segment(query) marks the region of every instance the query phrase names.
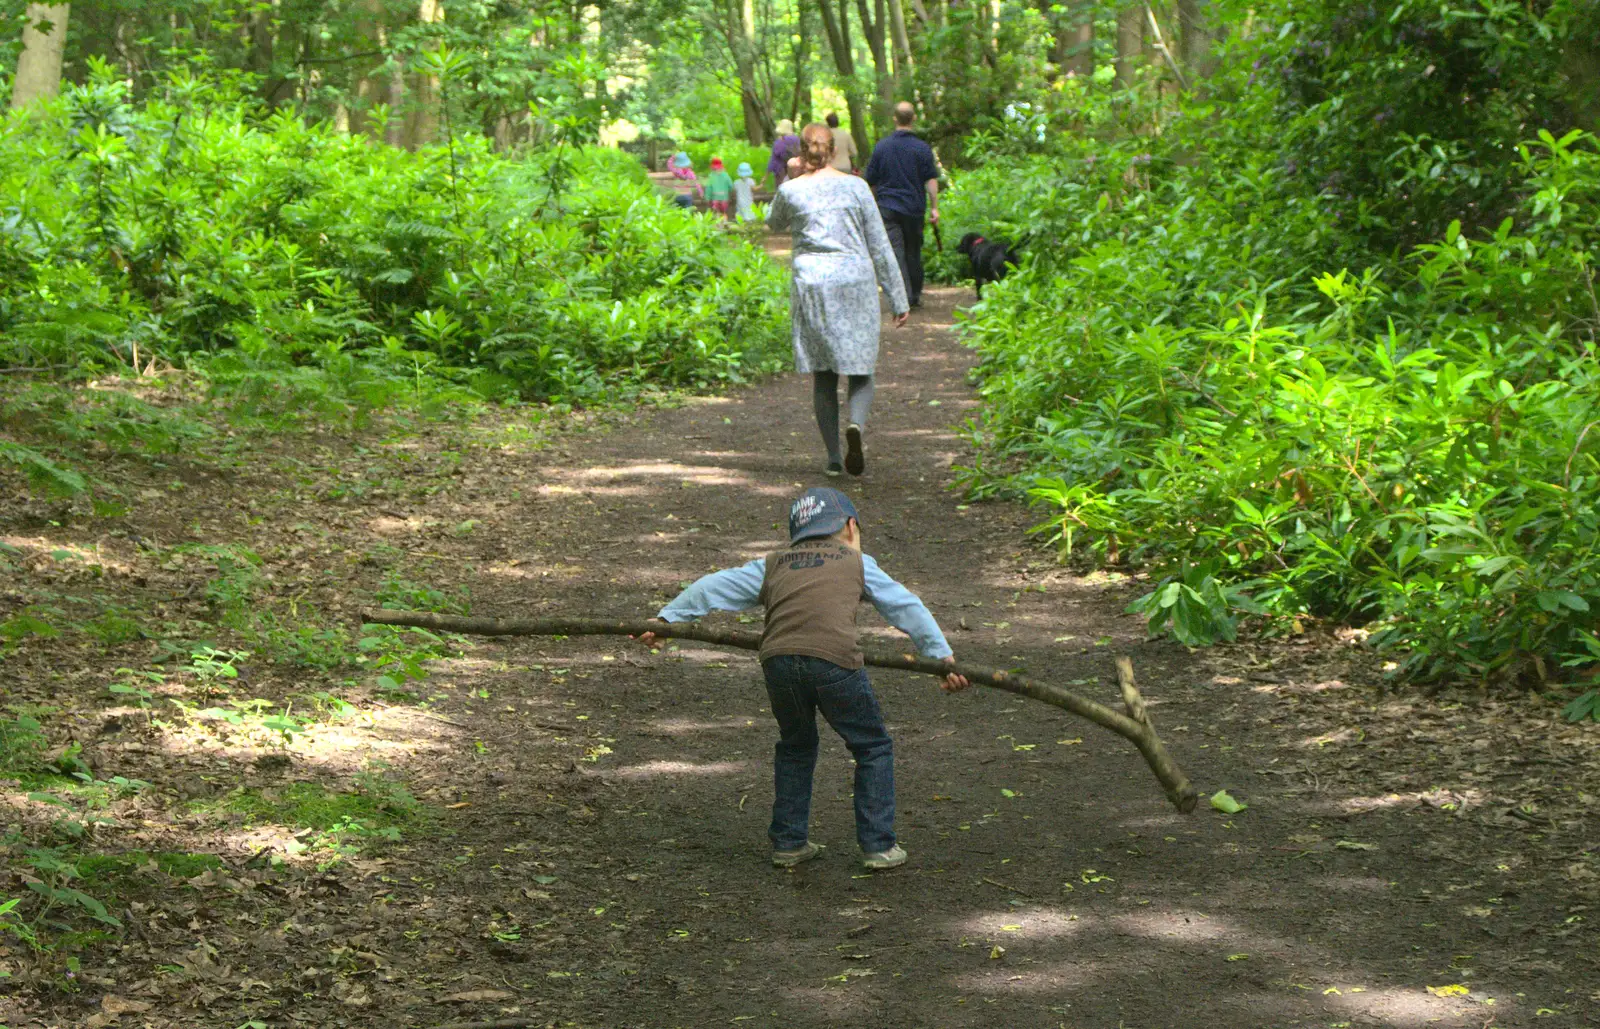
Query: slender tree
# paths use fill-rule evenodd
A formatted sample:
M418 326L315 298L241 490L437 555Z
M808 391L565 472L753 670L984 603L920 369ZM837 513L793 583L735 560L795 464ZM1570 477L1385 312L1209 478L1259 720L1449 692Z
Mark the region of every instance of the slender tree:
M1070 45L1066 54L1067 62L1064 68L1085 79L1092 77L1095 70L1094 33L1096 6L1093 2L1079 2L1072 5L1070 16L1071 20L1067 30Z
M364 133L372 131L371 110L377 104L391 105L390 82L381 76L387 59L388 41L388 30L384 0L361 0L356 26L357 30L354 45L359 48L351 118L351 132ZM399 112L391 109L390 114L395 116Z
M259 78L263 98L271 102L276 98L271 93L281 87L281 81L274 76L275 29L272 6L268 4L258 4L249 13L247 28L249 47L249 67Z
M1214 70L1215 59L1213 50L1215 38L1212 6L1209 0L1177 0L1177 9L1179 24L1179 59L1190 81L1209 76Z
M887 124L889 112L893 105L894 91L893 74L890 62L886 37L887 19L884 0L875 0L876 15L869 9L867 0L856 0L857 9L863 28L863 36L873 63L877 97L877 102L874 107L874 120L880 129Z
M828 0L816 0L823 22L837 70L841 79L851 120L851 133L861 153L870 152L872 142L868 132L868 117L857 87L852 43L849 31L848 0L839 0L836 13Z
M1038 6L1040 14L1051 31L1052 45L1050 52L1051 70L1048 76L1052 79L1061 74L1071 73L1081 77L1092 75L1094 68L1093 44L1094 4L1082 1L1064 4L1059 0L1039 0Z
M887 0L892 33L896 49L895 60L895 98L900 99L908 99L909 85L914 79L914 62L902 0Z
M1116 78L1120 87L1127 88L1134 83L1136 66L1143 56L1143 25L1145 17L1145 6L1141 3L1126 3L1117 10L1116 67Z
M814 33L814 13L812 7L803 0L798 0L795 12L795 31L793 49L794 90L789 115L799 124L809 123L813 117L812 82L811 62Z
M410 77L410 88L412 103L407 122L406 145L411 149L416 149L434 142L438 133L439 123L440 84L437 78L425 72L414 72ZM444 0L419 0L418 21L425 26L445 21Z
M741 103L747 140L752 144L760 144L765 137L756 71L756 57L757 43L754 4L753 0L724 0L724 24L730 49L733 53L740 86Z
M13 85L11 107L18 109L28 106L38 99L56 96L59 90L71 4L29 4L26 8L26 21L23 31L23 49L19 57Z

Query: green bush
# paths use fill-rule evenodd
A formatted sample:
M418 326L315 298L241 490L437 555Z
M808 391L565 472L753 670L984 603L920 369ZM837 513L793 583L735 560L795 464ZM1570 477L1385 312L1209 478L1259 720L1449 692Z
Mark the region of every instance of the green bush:
M75 862L85 884L93 888L124 887L137 883L138 879L153 870L175 879L191 879L208 871L223 868L223 861L214 854L183 852L151 852L136 850L127 852L87 854Z
M1252 72L1276 86L1276 114L1284 134L1280 144L1285 170L1318 199L1328 216L1384 253L1436 238L1456 219L1470 230L1490 229L1519 205L1521 176L1514 144L1542 130L1558 134L1575 125L1592 125L1592 84L1585 78L1600 40L1600 4L1593 0L1541 0L1524 4L1491 2L1404 2L1380 5L1331 0L1275 0L1259 12L1285 28L1252 44Z
M443 395L587 402L652 388L735 382L783 354L783 277L757 249L730 240L706 220L677 211L651 192L635 162L616 151L557 147L518 161L494 156L478 137L412 153L305 123L289 110L267 116L181 73L158 96L139 106L104 66L87 85L71 86L55 105L0 121L0 212L0 282L0 365L89 373L165 360L200 369L222 390L285 410L326 405L363 411ZM27 454L10 453L37 476L53 476Z
M423 816L424 809L399 782L365 773L360 790L353 792L334 792L314 783L295 783L276 793L253 790L241 790L229 795L222 805L228 810L243 815L250 824L273 823L325 831L356 821L382 828L402 826Z
M1129 560L1153 570L1155 587L1134 605L1158 629L1194 645L1232 638L1244 618L1282 625L1309 615L1366 625L1408 678L1551 682L1600 660L1591 608L1600 605L1600 454L1592 348L1600 311L1592 286L1600 163L1594 139L1578 132L1514 147L1513 214L1489 231L1446 226L1442 238L1392 262L1371 249L1368 235L1327 216L1324 201L1284 164L1266 114L1276 100L1244 93L1226 116L1205 107L1177 111L1156 140L1061 132L1053 119L1044 154L1025 120L974 143L1007 153L981 170L955 175L945 233L1032 234L1028 261L969 314L963 332L979 353L984 409L973 429L984 457L966 476L974 493L1025 492L1052 512L1041 529L1066 552ZM1113 112L1076 110L1092 127ZM936 268L952 278L961 270L947 260Z

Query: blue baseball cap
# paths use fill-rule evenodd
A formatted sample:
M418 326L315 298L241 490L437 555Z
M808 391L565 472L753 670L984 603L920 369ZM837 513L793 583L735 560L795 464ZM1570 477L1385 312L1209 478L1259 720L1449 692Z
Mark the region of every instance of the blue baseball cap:
M749 178L753 176L753 170L751 166L748 162L741 162L738 166L736 174L742 178Z
M860 519L850 498L838 490L825 487L810 488L792 503L789 516L789 529L791 542L832 535L844 528L850 519Z

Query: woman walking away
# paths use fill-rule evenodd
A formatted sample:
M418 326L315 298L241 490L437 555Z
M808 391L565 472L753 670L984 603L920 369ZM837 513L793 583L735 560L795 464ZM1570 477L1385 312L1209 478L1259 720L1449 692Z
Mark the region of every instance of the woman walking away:
M886 291L898 327L910 314L904 284L874 199L864 181L830 167L834 154L833 134L825 124L807 125L802 135L804 175L785 182L773 200L767 223L771 231L793 230L792 336L797 372L813 374L815 413L827 452L826 474L861 474L864 469L863 433L874 390L873 376L878 353L881 324L878 285ZM847 375L849 416L844 453L840 454L838 376Z

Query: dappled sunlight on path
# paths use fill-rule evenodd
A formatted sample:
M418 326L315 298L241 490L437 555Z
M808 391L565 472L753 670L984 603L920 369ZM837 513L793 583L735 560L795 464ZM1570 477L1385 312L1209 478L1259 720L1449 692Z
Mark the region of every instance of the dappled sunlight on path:
M587 758L542 773L552 813L513 824L555 868L601 850L632 855L588 874L568 905L603 904L629 928L608 947L580 933L537 967L574 974L527 1001L548 1012L611 1011L603 1020L622 1025L638 1003L673 1011L662 1024L832 1025L848 1019L940 1026L1126 1026L1331 1024L1481 1026L1486 997L1504 1026L1532 1014L1510 989L1429 992L1468 977L1453 956L1483 945L1449 942L1396 898L1427 883L1401 846L1336 848L1337 830L1313 831L1322 817L1411 818L1415 810L1330 795L1321 809L1261 799L1243 816L1175 816L1126 745L1057 711L999 695L941 696L929 680L896 672L875 676L896 741L901 835L913 862L893 875L862 876L854 865L848 757L825 731L813 812L813 837L830 847L821 860L784 873L764 863L773 734L752 655L674 644L654 654L595 639L500 641L508 662L592 669L545 686L586 714ZM1245 789L1286 754L1328 757L1351 737L1335 725L1262 741L1234 735L1272 705L1344 688L1327 675L1256 693L1171 645L1145 643L1139 623L1119 613L1133 586L1117 574L1078 579L1019 546L1030 514L1005 505L966 505L946 489L964 446L956 425L976 404L964 382L969 359L945 334L959 290L937 290L907 330L886 333L865 477L837 482L861 507L867 549L928 600L963 657L1029 671L1109 700L1111 653L1132 652L1169 743L1203 786ZM643 615L699 573L753 558L782 539L783 499L822 478L806 383L788 376L715 405L659 412L622 431L575 445L571 461L540 461L533 495L546 528L510 542L530 589L492 568L473 588L482 610ZM864 638L896 646L904 639L867 611ZM489 852L498 830L479 825L466 830ZM629 868L648 889L605 882ZM515 508L500 516L515 535Z
M786 1029L863 1022L922 1027L1448 1027L1568 1026L1598 980L1584 895L1594 882L1585 825L1526 802L1529 773L1503 774L1509 761L1546 762L1578 786L1571 750L1508 757L1504 716L1381 698L1367 661L1340 639L1246 643L1201 654L1148 638L1125 604L1146 587L1118 570L1075 575L1025 539L1038 514L1004 502L969 503L950 487L969 455L963 423L980 404L966 381L972 360L948 332L970 290L935 288L907 328L886 330L864 477L825 480L807 380L796 375L535 438L520 426L433 428L395 442L373 496L322 500L304 466L339 468L351 453L304 454L215 499L240 530L284 540L265 565L299 603L322 605L330 633L376 595L479 614L643 618L699 574L756 558L784 540L786 499L826 480L860 508L866 549L929 603L962 659L1017 670L1113 703L1112 655L1130 654L1165 742L1205 794L1225 787L1250 805L1237 814L1176 815L1131 747L1062 711L993 690L945 696L927 676L873 674L895 742L899 834L912 859L895 873L866 874L856 861L850 757L825 726L811 815L822 858L786 872L768 862L773 729L755 655L708 645L595 637L434 640L426 668L333 666L352 677L334 698L301 666L248 659L183 717L155 723L135 692L109 696L103 674L76 729L97 769L162 775L170 817L157 825L153 798L116 802L118 847L219 854L224 870L169 883L172 907L150 959L168 968L200 967L187 926L259 983L240 998L210 972L164 972L190 991L215 988L220 1021L190 1008L148 1023L158 1029L247 1022L422 1029L457 1017L598 1029L749 1025ZM86 562L175 606L200 589L150 571L137 540L8 527L3 541L41 574ZM336 816L404 783L421 803L389 845L338 843ZM1456 732L1479 739L1461 760L1386 745ZM198 696L194 679L174 668L147 691L155 704ZM22 791L5 794L7 817L43 824L56 810ZM903 650L907 641L864 605L863 641ZM285 810L297 802L327 808L334 831L299 827ZM297 731L271 731L249 697L305 719ZM76 669L21 665L36 696ZM187 509L146 534L198 532ZM715 615L714 624L758 631L756 613Z

